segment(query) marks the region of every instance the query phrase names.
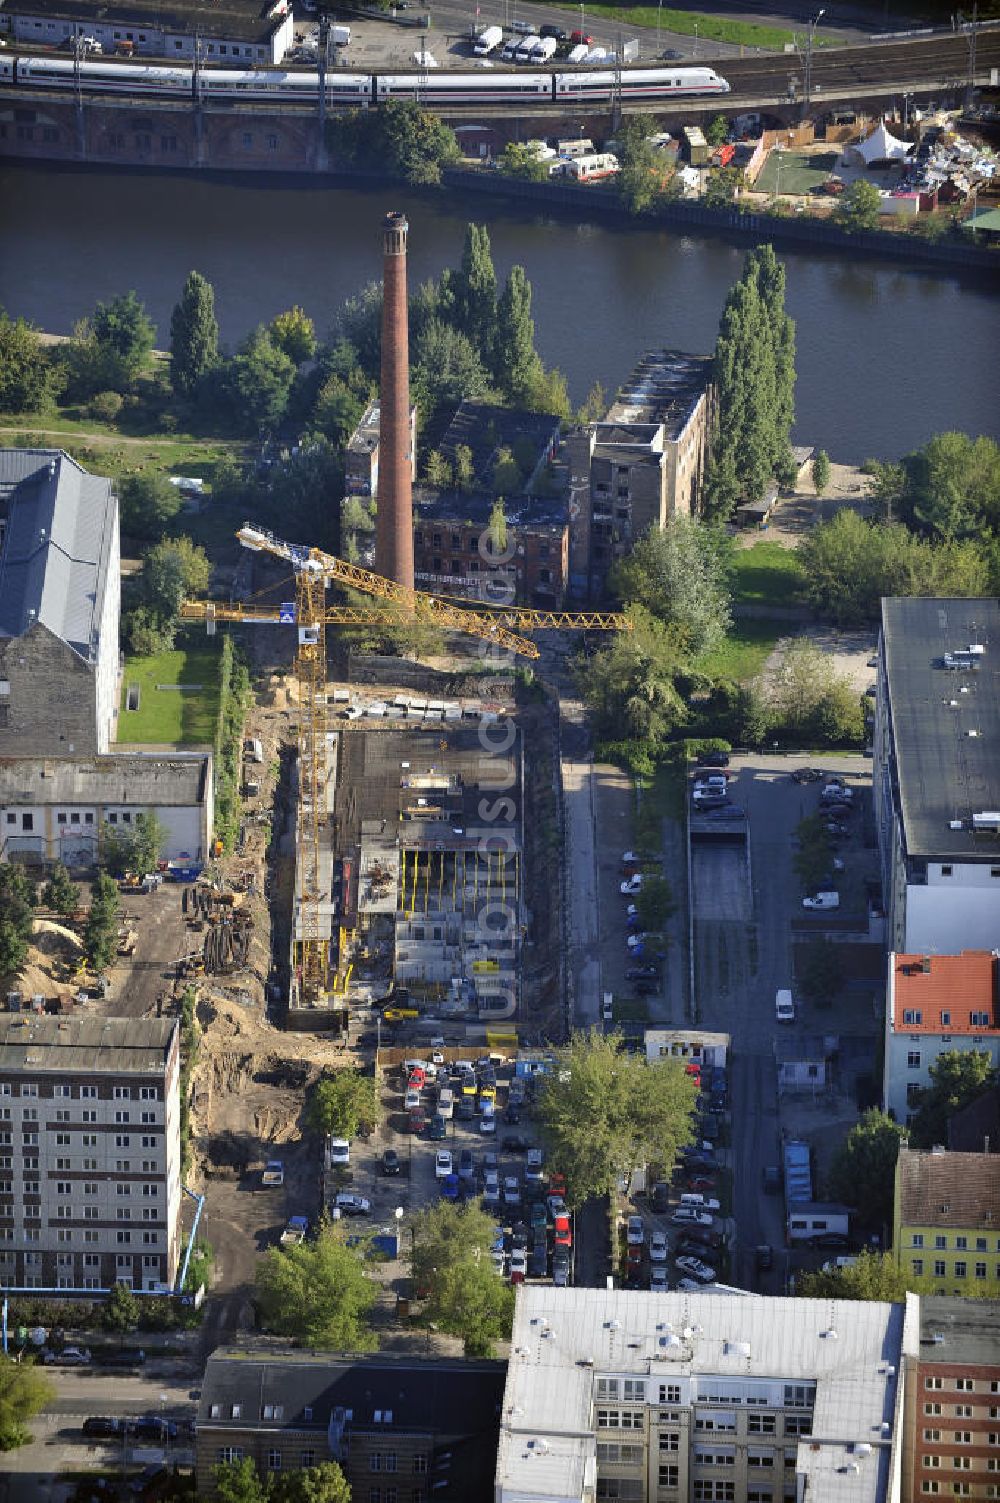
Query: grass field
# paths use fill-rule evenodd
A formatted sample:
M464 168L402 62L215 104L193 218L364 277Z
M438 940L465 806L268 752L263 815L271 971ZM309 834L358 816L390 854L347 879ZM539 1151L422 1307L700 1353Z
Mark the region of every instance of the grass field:
M796 33L788 29L706 15L702 12L672 9L667 7L647 6L622 7L604 4L587 5L586 16L616 23L616 28L641 27L658 28L666 32L758 48L778 50L795 41Z
M838 151L810 154L786 150L781 152L771 151L754 186L754 191L765 193L809 194L826 182L834 171L839 158Z
M803 579L802 570L796 552L776 542L758 541L748 548L738 550L734 557L733 597L735 602L743 604L786 606L800 603Z
M174 650L146 658L128 658L125 664L118 741L177 745L213 742L219 705L219 647L191 637ZM126 710L128 691L134 686L139 688L139 709Z
M715 651L699 658L695 665L698 670L713 679L741 682L751 679L760 673L777 640L788 629L780 624L766 620L736 620L733 625L725 643Z

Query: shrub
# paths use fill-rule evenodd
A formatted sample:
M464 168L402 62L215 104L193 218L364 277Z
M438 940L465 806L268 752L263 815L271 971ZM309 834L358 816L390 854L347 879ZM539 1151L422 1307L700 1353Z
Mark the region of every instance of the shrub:
M111 423L118 418L122 410L124 402L122 395L116 391L106 390L96 394L89 402L87 408L89 416L96 420Z

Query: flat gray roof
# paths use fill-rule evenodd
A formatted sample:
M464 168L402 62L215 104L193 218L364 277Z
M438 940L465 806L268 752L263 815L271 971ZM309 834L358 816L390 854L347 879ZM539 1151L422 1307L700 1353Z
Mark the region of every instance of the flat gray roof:
M174 1019L65 1018L31 1015L0 1015L0 1072L44 1073L163 1074L177 1023Z
M186 757L148 757L138 754L100 756L81 761L20 758L0 758L0 804L123 804L192 807L205 802L211 754L206 752Z
M0 552L0 636L18 637L38 622L46 627L91 665L97 660L99 629L110 567L118 568L115 522L118 507L108 478L90 475L66 454L59 450L0 449L0 515L5 515L7 523Z
M1000 850L1000 835L973 831L973 816L1000 810L1000 603L995 599L892 598L882 601L882 632L888 700L895 747L899 805L908 857L995 861ZM944 655L964 651L974 644L984 648L975 671L950 671L943 666Z
M935 1295L922 1297L920 1301L920 1363L997 1367L1000 1350L1000 1300L970 1299L955 1296Z

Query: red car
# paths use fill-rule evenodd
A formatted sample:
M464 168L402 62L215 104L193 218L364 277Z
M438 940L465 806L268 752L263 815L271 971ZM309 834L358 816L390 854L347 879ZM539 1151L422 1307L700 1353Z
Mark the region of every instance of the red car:
M418 1067L413 1070L408 1079L408 1089L412 1089L423 1090L426 1084L426 1076L424 1070Z
M554 1218L553 1224L554 1232L554 1247L563 1247L568 1249L572 1247L572 1233L570 1219L567 1214L557 1214Z
M592 46L594 42L594 38L590 35L580 30L574 30L569 37L572 44L577 45L584 44L582 45Z
M559 1196L566 1199L566 1183L565 1176L560 1172L556 1171L551 1174L549 1178L549 1194Z
M713 1177L706 1175L696 1175L688 1178L687 1183L689 1191L703 1191L716 1189L716 1181Z

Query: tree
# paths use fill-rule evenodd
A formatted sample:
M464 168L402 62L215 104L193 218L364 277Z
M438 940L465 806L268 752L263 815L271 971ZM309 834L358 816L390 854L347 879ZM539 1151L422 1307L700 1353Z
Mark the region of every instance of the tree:
M799 844L793 855L793 867L803 886L809 892L813 892L832 869L833 853L832 841L826 827L826 820L819 815L811 815L799 822L794 833Z
M612 568L609 587L626 602L638 602L659 619L674 628L692 657L712 650L723 642L731 622L730 593L728 584L730 547L718 528L689 517L674 516L663 529L654 529L638 542L630 555Z
M216 1496L223 1503L269 1503L269 1486L260 1477L253 1459L244 1456L241 1460L221 1463L214 1468Z
M131 1288L120 1282L116 1281L101 1312L101 1321L105 1330L124 1336L138 1327L140 1315L139 1303Z
M582 425L601 421L604 417L607 410L606 394L600 382L595 382L590 389L582 405L577 411L576 420Z
M497 335L494 353L494 375L504 394L515 403L529 384L539 363L534 344L535 331L531 313L531 287L523 267L515 264L511 269L499 301L497 317Z
M196 394L205 375L219 363L218 330L212 284L197 271L191 271L186 279L180 300L174 307L171 317L171 383L177 396L190 399Z
M838 203L833 215L834 221L850 232L878 230L881 222L881 194L874 184L864 179L857 179L846 188Z
M895 1169L900 1145L906 1141L906 1129L875 1107L864 1113L835 1154L829 1171L828 1186L832 1198L857 1209L865 1225L878 1229L892 1223Z
M519 394L520 405L529 411L550 414L566 421L571 420L572 410L565 375L556 368L546 369L539 359Z
M314 321L297 304L290 309L277 315L268 326L268 332L274 346L281 351L297 366L311 359L316 354L317 344Z
M271 1249L259 1263L256 1281L256 1298L265 1327L280 1334L294 1337L308 1345L350 1351L372 1350L378 1344L367 1317L376 1299L376 1286L366 1273L359 1248L348 1244L346 1233L340 1225L324 1226L315 1240L287 1248Z
M131 290L106 303L97 303L90 327L99 350L107 362L106 368L115 377L103 384L109 389L128 389L145 365L154 346L156 331L136 293Z
M245 339L229 364L228 377L230 393L235 413L244 426L255 431L272 429L279 425L285 414L295 373L295 364L273 341L267 328L261 324Z
M620 170L616 180L618 191L630 213L638 215L649 210L662 195L672 171L662 153L657 150L648 138L645 118L625 117L617 130L617 141Z
M26 1444L32 1439L26 1423L55 1399L56 1391L48 1376L31 1361L17 1361L0 1354L0 1451L9 1451Z
M1000 446L991 438L982 436L975 438L960 432L946 432L934 436L923 448L905 456L902 466L905 477L901 504L904 516L933 538L948 541L979 537L985 530L1000 530Z
M436 489L443 489L449 486L452 480L452 466L439 449L433 449L427 455L424 466L425 477L429 485Z
M454 457L454 483L459 490L464 492L471 489L475 480L473 461L473 453L469 446L462 444L456 446Z
M681 1146L691 1140L698 1087L677 1058L649 1062L643 1057L625 1053L621 1035L576 1032L565 1047L556 1050L552 1072L544 1078L538 1105L539 1123L553 1162L566 1176L570 1201L575 1204L593 1196L614 1194L617 1185L643 1163L655 1163L668 1177Z
M309 1468L272 1475L270 1489L271 1503L351 1503L351 1488L340 1466L335 1461L328 1461Z
M0 308L0 411L7 413L34 412L44 407L51 392L53 369L35 328L21 318L12 321L4 310Z
M360 364L354 347L342 337L321 358L321 366L326 375L321 379L312 414L312 423L336 448L346 445L367 407L377 394L377 387Z
M832 660L807 638L797 638L786 649L772 677L771 696L772 730L793 744L810 744L839 745L859 742L863 735L863 715L861 706L848 679L837 672Z
M683 723L688 711L674 681L686 663L684 644L674 628L666 626L638 603L625 609L632 622L632 631L614 634L610 642L578 665L577 676L583 696L594 713L599 736L644 741L655 747Z
M499 159L500 170L505 175L531 181L541 182L549 180L548 163L541 159L535 149L524 143L510 142L505 147Z
M455 133L434 115L415 102L386 98L377 111L350 111L329 120L327 130L333 157L358 165L373 166L390 175L403 177L410 184L436 184L440 182L442 168L460 159L461 153Z
M521 470L510 448L503 445L496 453L492 479L492 490L497 497L515 496L521 493L523 486L523 478ZM496 546L502 551L506 544L506 520L501 521L497 516ZM498 541L502 532L503 542Z
M719 114L711 120L705 128L705 138L707 143L712 146L720 146L726 142L729 132L729 122L725 115Z
M307 1123L312 1130L327 1135L349 1139L354 1139L362 1128L369 1130L376 1125L380 1114L378 1086L373 1076L359 1074L353 1070L342 1069L322 1076L313 1088L307 1108Z
M797 982L803 996L821 1006L829 1006L843 983L845 971L844 967L843 948L827 939L820 939L808 943L797 965Z
M708 178L702 200L706 207L731 209L739 188L743 185L744 175L742 169L735 166L720 167L711 172Z
M497 1341L509 1339L513 1310L513 1291L494 1270L489 1252L495 1233L492 1218L477 1204L442 1201L420 1214L414 1226L413 1255L413 1275L417 1289L428 1293L424 1314L428 1322L463 1339L466 1357L493 1357Z
M104 872L100 872L92 890L90 911L84 929L84 948L90 966L96 973L106 969L112 961L116 947L117 915L119 906L117 889L114 881Z
M819 1299L866 1300L894 1303L904 1302L907 1292L929 1292L931 1286L928 1280L915 1278L899 1266L891 1253L862 1251L853 1266L801 1274L797 1277L796 1294L804 1298Z
M477 350L467 335L435 316L428 321L413 342L412 390L425 421L441 407L453 409L465 398L483 396L489 388L489 377Z
M80 890L71 880L66 867L60 862L56 862L50 877L43 890L43 902L48 908L65 916L71 916L79 906L80 898Z
M0 864L0 976L10 976L20 970L26 960L33 923L33 912L36 896L34 884L16 865Z
M164 615L176 615L183 598L201 596L207 591L210 574L210 565L205 551L184 534L175 538L161 540L145 553L140 580L143 601Z
M179 515L183 502L179 491L162 472L127 476L117 483L121 512L122 531L130 535L141 538L161 537L164 529Z
M929 1068L929 1084L917 1093L915 1114L911 1121L911 1141L914 1146L926 1148L947 1144L947 1119L998 1081L998 1071L993 1067L990 1052L977 1050L965 1051L952 1050L941 1053Z
M831 473L831 466L829 457L825 450L820 449L814 457L812 465L812 478L815 491L818 496L822 495L829 485Z
M492 257L489 235L487 227L469 223L466 228L460 272L453 279L455 298L454 318L459 328L469 339L483 361L487 361L495 339L497 315L497 279Z
M646 875L636 901L638 915L642 929L651 932L662 930L671 916L675 913L677 905L674 899L670 883L664 877L657 875Z

